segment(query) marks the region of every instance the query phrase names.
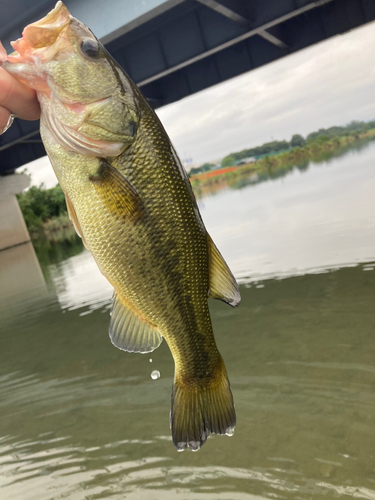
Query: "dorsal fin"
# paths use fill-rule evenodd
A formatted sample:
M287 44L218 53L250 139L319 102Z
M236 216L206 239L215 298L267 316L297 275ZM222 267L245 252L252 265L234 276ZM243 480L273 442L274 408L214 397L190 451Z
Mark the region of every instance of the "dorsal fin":
M124 300L114 291L114 300L111 312L111 320L109 328L109 335L113 344L120 349L129 352L145 353L154 351L162 343L162 337L155 325L152 325L141 318L137 312L124 303Z
M86 249L89 250L88 246L83 235L83 233L79 222L73 205L68 195L65 192L65 194L67 209L69 217L73 224L75 230L79 237L82 238L82 241Z
M227 264L209 235L207 234L208 239L209 261L209 298L219 299L227 303L233 307L239 306L241 299L237 283Z

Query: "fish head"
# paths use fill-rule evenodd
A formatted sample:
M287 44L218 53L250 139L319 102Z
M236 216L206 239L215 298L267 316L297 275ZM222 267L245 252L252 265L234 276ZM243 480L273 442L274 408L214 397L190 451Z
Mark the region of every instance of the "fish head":
M64 149L89 156L117 156L133 142L136 132L139 119L138 107L134 92L134 86L89 29L82 23L73 17L63 3L59 1L54 9L40 20L27 26L24 30L21 38L11 44L15 51L8 56L1 46L0 59L4 68L23 83L36 90L42 111L42 133L57 141Z

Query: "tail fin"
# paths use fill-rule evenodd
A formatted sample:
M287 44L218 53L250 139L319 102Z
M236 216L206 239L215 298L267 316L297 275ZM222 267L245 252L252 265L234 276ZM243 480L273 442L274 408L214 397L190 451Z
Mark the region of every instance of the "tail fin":
M188 447L193 451L198 451L205 442L209 433L233 435L236 418L233 399L224 363L222 360L221 365L215 376L204 384L194 381L185 384L176 372L175 377L172 394L172 400L170 420L172 432L173 443L178 451L183 451Z

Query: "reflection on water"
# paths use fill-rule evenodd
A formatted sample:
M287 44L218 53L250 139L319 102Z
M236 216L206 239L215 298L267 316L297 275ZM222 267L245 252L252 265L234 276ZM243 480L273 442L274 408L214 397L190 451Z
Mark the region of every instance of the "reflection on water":
M260 277L288 276L316 269L334 267L357 262L364 262L375 258L375 176L374 172L375 156L375 144L371 143L369 147L361 151L352 150L344 156L331 159L329 163L321 163L310 167L304 174L295 169L288 177L247 187L238 191L228 189L215 196L205 198L199 202L204 220L224 256L229 260L236 277L243 281Z
M53 232L47 236L42 234L38 238L33 241L34 248L44 275L48 282L50 279L50 264L57 264L81 253L84 249L81 238L77 234L73 227L69 228L65 228L61 230Z
M111 289L97 271L89 253L71 248L42 267L51 292L50 299L40 298L39 309L8 315L0 337L0 499L5 500L105 499L124 500L222 500L354 498L375 499L375 324L374 293L375 287L374 174L375 146L359 154L353 153L322 166L311 167L302 175L297 170L284 179L225 192L201 201L203 218L218 245L242 281L242 304L237 311L220 302L209 301L217 343L226 360L236 404L238 423L233 438L211 436L199 453L176 453L171 441L168 418L174 364L165 342L151 357L121 352L113 347L107 335ZM160 378L150 378L153 371L160 372Z
M87 250L81 249L81 253L73 257L62 263L55 264L49 267L58 297L61 308L76 309L88 305L88 310L81 313L83 315L108 303L113 293L113 289L106 279L99 273L95 262Z

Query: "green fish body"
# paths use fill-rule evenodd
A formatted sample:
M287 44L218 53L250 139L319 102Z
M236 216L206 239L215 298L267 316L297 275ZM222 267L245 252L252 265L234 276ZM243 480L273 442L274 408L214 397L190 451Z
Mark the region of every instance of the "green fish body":
M151 353L165 339L171 351L175 364L175 372L170 419L174 444L179 451L189 448L198 451L210 432L218 434L232 434L235 424L234 404L224 363L215 343L207 301L208 297L221 299L233 306L239 305L240 297L235 279L204 227L188 178L160 121L139 90L109 55L87 28L71 16L63 4L59 2L45 18L25 28L22 39L14 43L16 50L3 65L6 69L37 90L42 109L41 134L47 152L66 197L69 214L86 247L92 254L101 272L115 289L109 330L111 341L116 347L129 352ZM40 54L41 65L35 65L35 54ZM32 68L25 72L25 61Z

